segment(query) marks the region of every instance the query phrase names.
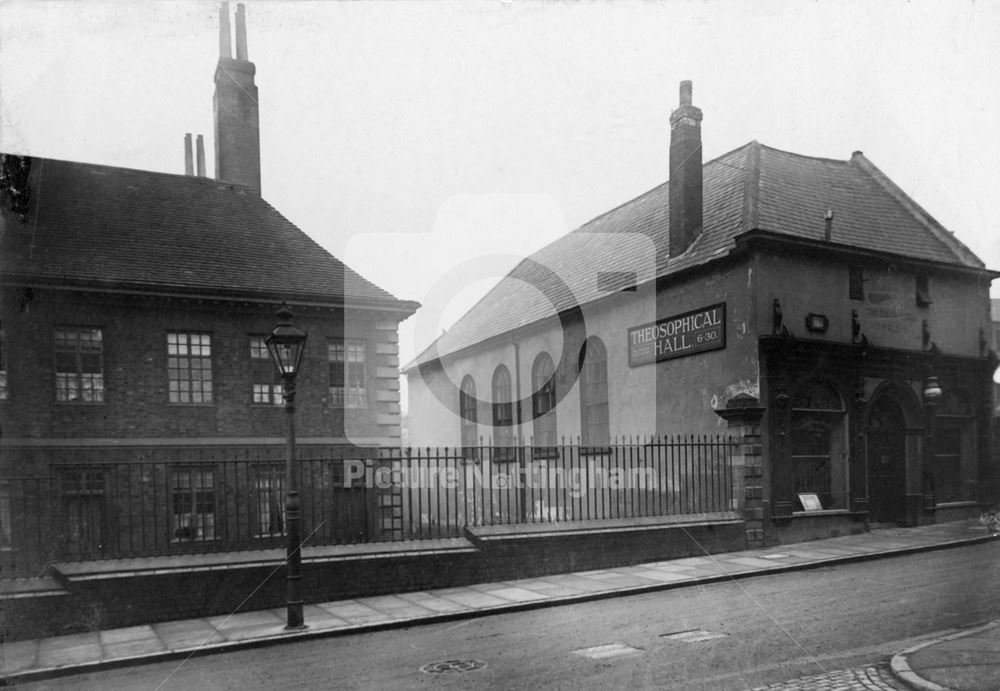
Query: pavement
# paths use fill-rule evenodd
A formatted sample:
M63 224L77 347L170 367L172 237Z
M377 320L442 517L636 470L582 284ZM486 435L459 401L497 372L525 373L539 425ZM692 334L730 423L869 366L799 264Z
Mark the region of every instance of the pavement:
M223 616L165 622L40 639L6 642L0 648L0 685L282 643L463 619L766 575L987 542L1000 537L975 521L961 521L910 528L879 528L866 533L769 548L685 558L614 568L305 605L306 629L284 630L285 608L235 613ZM979 691L1000 689L1000 625L999 621L951 632L893 656L888 668L897 681L921 691ZM865 685L862 680L857 688L892 688Z

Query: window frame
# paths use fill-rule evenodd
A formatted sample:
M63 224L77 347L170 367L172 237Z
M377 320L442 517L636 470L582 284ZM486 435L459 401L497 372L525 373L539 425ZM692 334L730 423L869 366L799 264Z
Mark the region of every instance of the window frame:
M360 339L329 339L327 343L327 363L328 393L331 405L344 409L365 409L369 407L367 381L368 341ZM351 352L361 354L361 359L351 359ZM355 382L360 381L360 386L351 386L352 375ZM339 364L340 370L339 376L335 376L335 369ZM339 379L340 385L334 384Z
M610 417L608 375L608 356L606 347L600 338L593 336L586 339L580 350L579 375L581 443L581 453L605 453L610 445Z
M70 325L72 326L56 326L53 331L53 368L55 387L55 403L62 405L103 405L106 401L106 392L104 374L104 328L99 326L92 326ZM87 371L86 360L97 363L97 370ZM88 332L97 338L85 338L81 337ZM69 359L70 367L63 364ZM85 382L89 382L89 388L85 387ZM93 347L87 348L87 343ZM91 398L86 398L88 392Z
M789 446L789 458L793 495L797 500L799 494L815 494L820 497L824 510L847 510L849 506L849 468L846 460L849 456L849 442L847 412L843 396L833 383L824 379L811 379L801 383L792 398ZM816 429L825 427L826 453L797 453L796 436L810 425ZM815 468L819 459L824 460L826 476L822 487L802 487L799 483L804 469L811 465ZM802 405L799 398L803 393L821 386L835 398L832 405L820 406ZM834 468L837 463L843 464L840 468Z
M214 374L212 344L212 333L205 331L167 331L167 400L170 405L189 406L214 406ZM195 358L201 363L207 362L207 367L192 368ZM194 400L196 382L201 400ZM198 356L192 355L191 351L195 346L200 350ZM178 375L187 372L187 377L174 378L175 371ZM189 400L179 400L184 393L188 394ZM196 346L191 341L195 335L199 338ZM187 366L181 367L180 361L188 361ZM188 385L187 392L183 391L182 383ZM195 371L203 373L198 377L193 376ZM201 351L204 347L208 350L207 355ZM183 345L179 340L183 335L184 339ZM178 352L171 353L172 346ZM171 342L172 336L176 342Z
M466 375L462 381L459 391L460 438L463 457L470 460L477 459L478 438L477 403L475 381L471 375Z
M287 536L287 530L285 480L285 469L279 464L256 464L254 468L254 482L252 487L254 515L254 537L261 539L277 538ZM273 520L279 524L276 531L273 527Z
M216 541L220 539L217 534L218 522L218 494L216 484L216 469L214 465L203 466L197 465L183 465L170 468L169 478L170 504L170 534L169 541L174 544L201 543ZM190 495L189 502L190 510L186 512L178 512L178 497L184 494L178 490L186 490ZM207 496L211 497L211 512L201 512L197 510L205 502L199 503L199 492L202 500ZM178 486L178 477L190 473L190 479L187 487ZM206 475L210 478L210 485L195 484L195 479L203 483ZM196 519L195 534L182 534L182 531L189 531ZM210 525L206 534L205 516L211 516ZM189 520L179 521L181 515Z
M284 395L283 384L266 345L267 336L260 334L249 334L250 355L251 387L251 405L258 407L281 407L284 403Z
M531 371L533 434L532 455L536 458L549 458L558 455L558 432L556 412L557 400L556 371L552 358L545 350L538 354L533 362Z
M514 446L515 442L514 423L515 425L512 381L509 368L501 362L494 370L491 381L491 406L493 434L492 442L494 459L501 461L515 460Z

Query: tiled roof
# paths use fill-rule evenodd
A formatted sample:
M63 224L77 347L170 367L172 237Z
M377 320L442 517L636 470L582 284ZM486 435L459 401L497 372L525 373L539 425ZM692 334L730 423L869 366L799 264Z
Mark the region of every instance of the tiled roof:
M723 257L735 247L734 237L748 230L762 230L808 239L824 239L826 209L834 210L832 242L922 260L982 268L984 264L859 153L846 162L791 154L753 142L706 163L703 168L703 232L683 255L670 258L658 273L664 276ZM548 317L569 306L586 304L609 295L607 284L599 284L598 275L610 272L635 272L638 283L652 279L655 269L649 237L660 247L669 247L668 183L663 184L587 223L523 260L462 318L407 367L421 364Z
M223 297L301 300L305 302L361 304L412 312L417 303L403 302L357 274L317 244L252 190L202 177L176 175L32 157L30 177L31 199L24 223L10 220L0 241L0 274L6 279L70 285L112 287L143 292L173 292Z

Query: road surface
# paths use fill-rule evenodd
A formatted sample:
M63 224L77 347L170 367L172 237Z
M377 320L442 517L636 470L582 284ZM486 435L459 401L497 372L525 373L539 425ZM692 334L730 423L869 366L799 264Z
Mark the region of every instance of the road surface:
M803 677L874 665L933 632L1000 617L1000 543L991 543L729 582L412 628L302 642L69 677L24 685L24 689L240 689L545 688L557 689L658 688L713 691L754 688Z

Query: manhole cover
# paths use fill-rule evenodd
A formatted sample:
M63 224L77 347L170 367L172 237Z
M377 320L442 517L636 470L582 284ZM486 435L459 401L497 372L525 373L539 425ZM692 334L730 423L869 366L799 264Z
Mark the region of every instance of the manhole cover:
M711 632L699 629L690 630L663 634L660 635L662 637L687 643L695 643L720 638L724 638L728 634Z
M642 652L642 650L622 643L614 643L610 644L602 645L582 649L574 650L573 653L594 659L600 659L624 655L636 654Z
M440 674L463 673L478 670L486 667L486 663L478 660L445 660L427 664L419 668L421 672L432 674Z

